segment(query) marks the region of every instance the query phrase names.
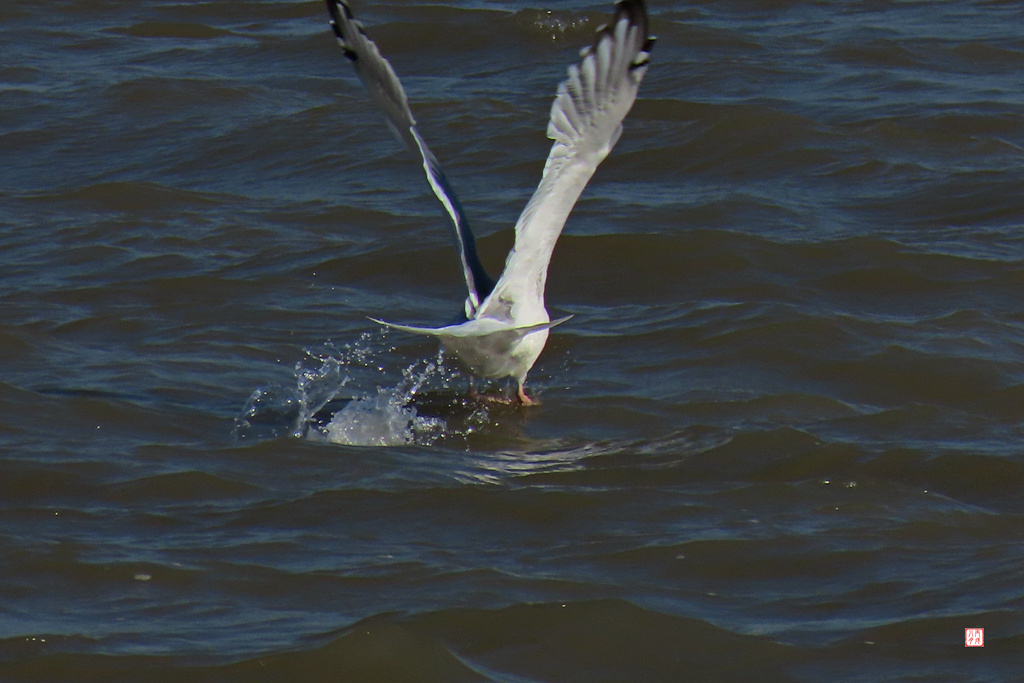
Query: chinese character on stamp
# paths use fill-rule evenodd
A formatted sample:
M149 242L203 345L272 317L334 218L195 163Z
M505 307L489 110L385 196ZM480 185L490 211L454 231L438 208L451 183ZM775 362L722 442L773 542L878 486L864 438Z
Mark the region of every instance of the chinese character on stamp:
M965 628L965 647L984 647L984 628Z

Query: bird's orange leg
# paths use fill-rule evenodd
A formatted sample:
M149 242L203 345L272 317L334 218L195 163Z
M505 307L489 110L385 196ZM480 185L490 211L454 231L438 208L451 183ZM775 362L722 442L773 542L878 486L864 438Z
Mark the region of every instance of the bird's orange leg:
M539 401L528 396L525 392L523 383L518 383L517 397L521 405L528 406L535 406L540 404Z

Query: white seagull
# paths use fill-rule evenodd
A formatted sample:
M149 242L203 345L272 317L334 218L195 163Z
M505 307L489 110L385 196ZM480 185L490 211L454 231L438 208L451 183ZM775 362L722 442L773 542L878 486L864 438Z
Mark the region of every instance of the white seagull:
M344 0L326 0L337 39L376 103L384 110L392 127L420 160L431 188L451 220L468 293L465 304L466 322L437 328L405 326L371 319L388 327L437 338L444 349L454 355L474 376L489 379L513 378L518 384L516 398L525 405L536 403L524 391L525 378L545 346L550 329L572 316L551 321L544 303L546 276L554 246L572 209L592 175L620 137L623 120L633 104L655 39L649 36L644 0L619 0L611 22L599 28L595 43L581 52L581 63L569 67L567 79L559 83L546 133L553 141L539 185L515 225L515 241L497 283L487 274L477 256L475 242L458 199L418 131L406 95L394 70L365 32Z

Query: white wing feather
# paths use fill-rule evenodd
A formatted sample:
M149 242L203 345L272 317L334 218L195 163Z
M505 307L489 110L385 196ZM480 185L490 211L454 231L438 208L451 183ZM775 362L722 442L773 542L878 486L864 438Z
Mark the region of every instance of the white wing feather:
M505 268L493 291L481 305L478 316L514 321L516 325L530 325L548 320L543 299L548 267L555 244L574 205L598 166L615 145L622 131L622 121L632 106L646 69L653 38L648 37L645 9L641 0L621 0L612 23L600 29L595 45L583 51L581 64L569 68L567 78L558 86L546 134L554 140L539 185L516 224L514 245L506 261Z

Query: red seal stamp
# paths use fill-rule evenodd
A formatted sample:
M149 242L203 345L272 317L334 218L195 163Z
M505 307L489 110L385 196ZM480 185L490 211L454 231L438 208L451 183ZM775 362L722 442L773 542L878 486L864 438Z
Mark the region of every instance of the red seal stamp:
M984 647L984 628L965 628L965 647Z

